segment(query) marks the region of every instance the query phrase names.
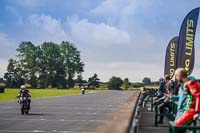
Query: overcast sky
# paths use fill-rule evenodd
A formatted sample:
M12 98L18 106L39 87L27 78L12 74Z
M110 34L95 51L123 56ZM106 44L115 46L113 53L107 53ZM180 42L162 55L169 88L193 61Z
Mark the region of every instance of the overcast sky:
M85 79L94 74L97 73L102 81L106 81L114 75L119 76L123 78L128 77L132 82L141 81L143 77L149 77L156 81L164 72L164 64L165 50L169 41L172 37L177 36L182 22L187 13L192 9L200 6L200 0L0 0L0 77L2 77L6 70L7 62L9 58L16 58L16 49L21 41L32 41L33 43L38 45L45 41L53 41L59 43L62 41L73 41L81 52L82 58L85 64L85 71L83 75ZM193 73L193 76L200 77L200 22L197 28L197 34L195 42L196 50L196 61Z

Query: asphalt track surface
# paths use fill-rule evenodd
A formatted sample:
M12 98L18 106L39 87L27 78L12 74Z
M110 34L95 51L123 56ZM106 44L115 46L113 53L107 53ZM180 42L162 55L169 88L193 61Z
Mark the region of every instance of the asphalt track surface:
M104 92L99 92L83 95L75 95L59 97L40 99L36 99L32 100L31 106L31 110L29 115L20 115L20 107L18 103L14 102L10 102L0 103L0 133L35 133L39 132L50 133L92 133L96 131L97 126L103 123L106 119L110 113L117 109L117 108L121 103L125 102L128 98L133 92L125 91L102 91Z

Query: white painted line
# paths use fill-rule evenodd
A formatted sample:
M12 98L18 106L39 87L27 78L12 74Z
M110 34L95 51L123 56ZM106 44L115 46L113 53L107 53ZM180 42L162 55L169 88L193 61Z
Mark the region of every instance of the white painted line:
M117 108L112 107L100 107L96 108L90 107L75 107L73 108L69 108L72 109L82 109L95 110L113 110Z
M107 120L93 120L95 119L89 120L71 120L59 119L55 120L57 119L22 119L12 118L10 119L0 119L0 121L49 121L64 122L69 122L67 121L71 122L75 122L79 121L80 123L80 121L85 122L104 122Z
M33 132L44 132L41 130L33 130Z
M75 114L84 115L96 115L98 113L83 113L79 112Z
M81 131L68 131L62 130L64 131L60 130L62 131L56 130L51 130L53 131L49 130L0 130L1 133L7 133L5 132L10 133L15 133L13 132L18 133L95 133L97 132L93 132Z

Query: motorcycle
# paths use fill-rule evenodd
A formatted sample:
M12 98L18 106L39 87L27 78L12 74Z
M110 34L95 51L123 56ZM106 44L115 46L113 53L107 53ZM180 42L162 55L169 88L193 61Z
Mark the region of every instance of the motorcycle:
M85 93L85 89L81 89L82 93L83 96Z
M20 96L22 97L17 97L19 98L18 102L19 102L21 106L20 111L21 109L21 114L24 115L24 114L28 115L30 108L29 109L30 104L29 106L30 103L28 102L30 102L28 97L26 96Z

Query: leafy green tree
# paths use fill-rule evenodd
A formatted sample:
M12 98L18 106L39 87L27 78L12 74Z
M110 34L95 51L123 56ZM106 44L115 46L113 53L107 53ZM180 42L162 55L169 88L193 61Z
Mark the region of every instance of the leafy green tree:
M15 86L20 85L25 82L25 83L29 83L32 87L36 87L45 88L49 86L53 87L64 88L74 87L74 79L73 79L75 75L81 75L84 70L83 71L84 65L84 64L81 60L80 55L80 51L78 51L74 44L73 44L69 42L65 42L63 41L62 43L58 45L58 44L51 42L45 42L41 45L37 46L35 45L31 42L21 42L18 48L17 47L18 56L18 60L12 60L14 59L9 60L8 69L7 67L7 72L4 77L8 80L6 81L9 82L10 86Z
M74 44L66 41L66 42L63 41L60 45L60 51L62 56L63 64L65 69L64 69L66 73L67 80L68 86L69 88L74 87L74 81L73 79L76 73L79 74L83 72L84 64L81 60L80 55L80 51L78 51L76 47L75 48Z
M77 83L82 84L83 82L83 78L82 74L78 74L77 77L78 78L74 81Z
M8 62L7 71L4 75L4 77L7 81L7 86L10 87L16 86L17 82L16 77L16 72L15 65L16 61L13 59L9 59Z
M133 83L132 86L134 88L139 88L144 86L143 83L135 82L137 83Z
M36 46L30 42L22 42L17 49L18 53L18 56L20 59L18 63L20 63L20 65L19 65L21 69L22 70L23 70L22 76L26 79L26 83L27 83L31 84L32 87L36 87L37 85L37 79L36 75L37 69L37 57L38 59L37 50L38 50Z
M90 88L92 85L94 88L99 87L99 83L100 79L99 79L97 74L95 73L93 76L88 79L88 87Z
M131 84L132 83L130 83L128 78L125 78L122 85L125 90L129 90L127 89L130 88Z
M151 84L151 79L147 77L144 77L143 81L142 79L143 84L147 84L145 85Z
M5 78L7 82L7 86L10 87L17 87L21 85L22 84L24 84L24 80L20 74L18 70L19 70L19 67L17 65L17 61L13 59L9 59L8 62L7 71L4 75L4 79Z
M47 65L44 63L46 63L45 58L45 56L41 47L42 46L38 46L37 49L38 49L37 52L38 59L37 62L37 69L38 67L37 75L38 79L37 77L37 85L38 83L37 87L40 88L44 88L48 87L48 74Z
M108 89L111 90L119 90L122 88L120 88L123 83L123 82L120 77L117 77L113 76L108 83Z
M61 62L60 61L60 50L58 45L52 42L45 42L41 45L41 49L43 56L43 57L40 62L41 64L42 62L41 66L42 64L44 69L45 67L47 74L47 85L53 87L55 87L57 85L56 80L55 81L57 75L56 74L58 67L60 67Z

